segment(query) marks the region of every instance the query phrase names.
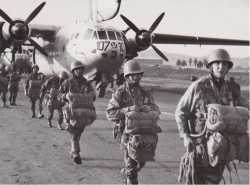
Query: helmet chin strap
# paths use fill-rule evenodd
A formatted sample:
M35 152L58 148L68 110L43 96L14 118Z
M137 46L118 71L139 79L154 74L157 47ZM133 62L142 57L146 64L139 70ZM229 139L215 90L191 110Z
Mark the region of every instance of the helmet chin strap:
M134 88L139 86L139 82L130 82L132 81L128 82L128 85L130 88Z

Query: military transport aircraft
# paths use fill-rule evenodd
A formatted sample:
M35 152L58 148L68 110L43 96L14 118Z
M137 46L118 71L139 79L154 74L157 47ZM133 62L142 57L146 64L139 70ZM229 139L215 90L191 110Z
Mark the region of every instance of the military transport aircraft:
M136 57L138 52L145 50L151 46L157 54L166 61L169 59L153 44L184 44L207 45L236 45L249 46L249 40L242 40L215 38L199 37L178 35L155 33L155 30L163 18L165 13L161 13L159 16L148 29L140 29L124 15L120 15L122 19L127 25L128 29L122 31L106 25L104 22L113 18L118 14L122 0L117 0L117 6L112 16L105 18L97 16L101 13L93 8L91 13L89 22L75 23L67 27L61 27L46 25L32 25L30 23L39 13L46 3L44 2L39 5L25 20L19 19L12 20L4 11L0 9L0 16L7 22L0 22L0 54L7 48L10 48L12 52L12 62L15 62L15 53L21 50L21 46L28 45L34 46L33 62L39 64L41 71L43 66L48 66L44 72L49 72L56 73L62 70L69 71L71 63L77 60L80 61L86 65L87 73L100 77L95 79L101 83L103 79L119 71L119 69L125 61ZM130 29L135 32L135 37L131 38L126 37L126 32ZM48 65L39 62L40 57L46 58ZM42 39L42 45L38 44L38 39Z

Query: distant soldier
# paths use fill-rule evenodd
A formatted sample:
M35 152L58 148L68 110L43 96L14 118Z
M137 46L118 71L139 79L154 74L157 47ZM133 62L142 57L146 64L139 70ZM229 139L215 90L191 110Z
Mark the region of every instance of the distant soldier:
M6 67L3 63L0 67L0 90L1 96L3 103L3 107L7 107L6 100L7 100L6 96L8 91L8 70L7 72Z
M59 115L58 122L58 128L61 130L63 130L62 124L63 120L63 113L62 109L64 105L64 102L62 102L58 95L61 84L68 78L68 74L64 71L63 71L58 74L60 75L55 75L49 78L43 83L40 93L40 99L43 100L45 95L48 94L47 99L48 113L49 111L48 119L48 123L49 127L52 127L52 120L54 112L54 110L58 110L58 117Z
M113 94L111 99L108 104L106 114L109 121L113 122L114 126L114 138L120 142L124 155L124 161L125 167L121 171L126 180L126 184L138 184L138 173L147 161L154 160L155 149L158 141L158 137L157 133L161 131L160 127L156 124L160 113L159 108L155 103L151 92L144 89L140 84L141 79L143 75L143 71L140 65L135 61L127 61L124 66L124 71L125 83L118 88Z
M60 92L62 97L67 103L64 116L66 121L68 125L67 129L71 136L71 150L70 154L76 164L81 164L82 162L80 154L80 138L86 126L92 124L96 118L96 114L95 109L93 102L95 99L95 92L93 88L89 82L85 79L83 75L85 67L79 60L71 64L71 71L73 76L65 81L63 83L60 88Z
M40 119L44 117L43 112L42 114L43 108L43 104L44 96L40 96L39 94L39 102L38 100L39 108L39 113L40 111L39 116L40 114L39 119ZM44 73L40 72L38 72L38 77L41 81L42 82L41 89L42 87L42 86L46 79L46 75Z
M10 105L16 105L16 100L19 88L19 83L21 79L20 75L17 73L14 67L15 66L9 65L7 69L7 70L9 73L9 80L8 87L9 95L9 99Z
M39 75L38 70L39 72L39 68L36 64L32 66L32 72L28 78L27 79L25 83L25 95L29 97L30 99L31 104L32 118L35 118L36 116L35 110L36 108L36 101L39 100L40 102L40 92L41 86L43 82L42 75ZM39 101L39 113L38 118L40 119L44 117L44 116L42 113L42 105Z
M226 164L227 164L230 151L233 146L231 140L234 137L229 133L223 132L222 134L206 129L206 125L208 109L208 104L232 105L236 98L239 105L248 107L243 101L240 101L240 93L238 97L233 97L233 92L229 81L225 81L225 77L233 65L233 64L227 51L223 49L214 50L209 56L207 67L209 69L210 75L202 77L192 83L180 100L175 111L175 116L180 136L183 140L185 146L189 152L194 151L195 153L195 173L190 174L190 179L194 179L194 182L189 182L193 184L219 184L222 179L223 172ZM214 138L219 140L216 147L221 147L216 151L226 151L219 161L214 160L214 156L208 155L208 151L207 146L209 141ZM230 142L227 144L218 143L223 141ZM193 174L196 178L191 178ZM196 135L198 137L193 137L192 135ZM229 144L230 148L228 148Z

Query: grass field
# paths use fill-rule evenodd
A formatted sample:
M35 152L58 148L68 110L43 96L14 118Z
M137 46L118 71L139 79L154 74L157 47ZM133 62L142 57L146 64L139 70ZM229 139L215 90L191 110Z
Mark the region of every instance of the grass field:
M187 68L178 68L171 66L166 65L163 65L159 66L143 66L144 70L144 77L143 82L145 85L153 87L153 89L162 90L166 90L178 93L184 93L186 89L190 84L191 83L190 79L192 75L193 76L200 77L208 74L208 71L203 69ZM233 71L228 74L228 78L233 77L238 84L240 84L241 88L242 94L245 98L249 99L249 72L239 72Z

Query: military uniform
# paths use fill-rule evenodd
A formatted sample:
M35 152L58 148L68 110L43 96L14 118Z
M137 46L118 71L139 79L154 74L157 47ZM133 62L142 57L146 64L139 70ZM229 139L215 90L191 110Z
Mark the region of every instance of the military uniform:
M70 107L66 106L66 120L68 124L68 129L67 129L71 136L71 157L75 158L80 157L80 138L86 126L87 125L83 122L86 120L82 119L77 119L73 121L75 122L71 122L72 117L68 116L69 115L69 108ZM66 98L67 93L79 93L92 95L92 98L95 99L95 95L94 90L89 82L83 77L78 78L74 76L72 78L65 80L61 86L59 91L60 91L62 97L67 101Z
M127 83L125 83L119 87L113 94L111 99L108 104L107 110L106 111L107 119L113 122L115 127L116 127L118 124L120 133L117 134L122 134L120 142L121 142L121 146L124 154L124 159L125 167L122 171L126 177L128 182L126 183L138 184L138 178L137 180L138 173L143 166L145 165L145 161L139 161L141 162L136 161L129 156L128 153L127 145L131 135L124 132L125 122L125 115L123 110L131 106L137 105L139 106L146 105L150 106L152 110L159 111L159 107L155 104L152 94L141 87L140 85L132 87Z
M177 106L175 113L175 117L180 135L180 137L184 137L185 134L195 134L200 133L204 130L205 125L207 110L207 105L213 103L225 105L233 105L233 102L238 102L238 105L244 105L240 96L241 95L236 96L234 91L229 82L224 80L217 81L211 73L210 75L203 77L196 81L192 83L180 100ZM210 165L206 159L207 153L202 153L201 150L198 154L199 161L198 161L197 169L198 175L197 184L206 184L208 183L217 184L221 181L225 165L227 161L226 160L219 163L213 167ZM200 138L195 139L196 146L201 146L202 148L206 148L206 142L210 133L206 133Z
M58 110L58 126L61 130L62 129L63 115L62 106L63 108L64 104L61 99L60 100L58 96L59 94L59 89L63 81L62 79L61 79L57 76L52 76L44 82L41 88L40 95L40 99L44 99L44 97L47 92L48 95L47 100L48 114L49 112L48 118L49 126L52 127L51 122L53 117L54 111L54 110Z
M7 100L6 96L8 91L8 73L5 69L4 66L0 71L0 91L3 104L4 107L8 106L6 104L6 98Z
M9 99L10 105L16 105L16 100L19 88L19 83L21 79L19 75L15 72L11 72L13 73L10 73L9 77L9 81L8 88L10 95L9 94Z
M27 95L28 96L29 96L31 104L32 117L34 118L35 116L35 109L36 101L39 100L39 109L40 117L42 114L42 103L40 103L40 99L39 94L42 82L41 76L37 73L32 73L27 79L25 83L25 91ZM34 81L38 83L36 88L37 89L31 89L33 88L29 85L31 85L32 81ZM28 93L31 92L34 90L37 92L33 93Z

